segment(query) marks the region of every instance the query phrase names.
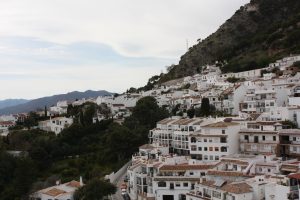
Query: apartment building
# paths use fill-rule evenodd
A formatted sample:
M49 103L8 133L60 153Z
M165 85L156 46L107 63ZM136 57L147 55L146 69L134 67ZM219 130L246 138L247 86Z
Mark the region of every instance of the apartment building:
M222 121L213 123L202 126L199 130L189 135L189 148L190 154L193 159L202 160L208 162L212 162L219 161L221 157L226 156L232 154L238 153L239 145L238 134L241 128L240 122L226 121Z
M274 122L270 121L268 122L248 122L247 127L248 128L240 130L239 134L240 142L240 149L241 153L252 154L264 154L266 153L277 154L279 142L279 138L278 131L282 129L282 124L278 122Z

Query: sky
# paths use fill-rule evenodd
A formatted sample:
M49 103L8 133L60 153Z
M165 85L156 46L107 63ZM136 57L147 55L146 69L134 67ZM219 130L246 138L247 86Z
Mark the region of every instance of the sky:
M166 66L177 64L180 58L187 50L186 40L190 46L194 45L199 38L203 39L218 29L220 25L230 18L239 7L249 2L249 0L109 0L0 0L0 99L21 98L31 99L74 91L97 90L104 90L121 93L132 87L142 87L150 77L166 71Z

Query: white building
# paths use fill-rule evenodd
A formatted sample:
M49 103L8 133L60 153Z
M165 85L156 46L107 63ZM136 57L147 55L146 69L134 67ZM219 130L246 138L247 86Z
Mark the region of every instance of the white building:
M212 162L219 161L221 157L229 155L238 153L239 149L239 145L238 134L241 128L240 124L236 122L226 122L218 122L209 124L201 127L201 129L189 135L189 148L191 157L198 160L202 160L208 162Z
M82 179L80 182L76 181L73 180L73 181L62 184L58 184L54 186L40 190L30 195L30 200L73 200L73 196L75 191L79 188L83 186L83 184Z
M40 121L38 127L40 129L46 131L51 131L55 133L56 135L58 134L64 129L68 127L73 124L73 119L71 118L61 117L57 117L49 120L44 121Z

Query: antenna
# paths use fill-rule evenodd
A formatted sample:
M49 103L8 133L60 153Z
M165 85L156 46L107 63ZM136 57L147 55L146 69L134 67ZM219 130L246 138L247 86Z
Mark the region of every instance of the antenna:
M186 44L187 52L189 49L188 38L187 40L186 38Z

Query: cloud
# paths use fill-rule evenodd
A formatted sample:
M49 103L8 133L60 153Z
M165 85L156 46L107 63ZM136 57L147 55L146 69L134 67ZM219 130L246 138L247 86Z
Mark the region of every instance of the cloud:
M250 0L130 0L90 0L86 1L78 0L0 0L0 80L0 99L12 97L32 98L75 90L98 89L105 89L116 92L122 92L131 86L139 87L145 84L148 78L163 71L165 66L177 63L180 57L186 50L186 38L190 44L194 44L198 38L204 38L213 32L241 6Z
M69 44L79 42L94 42L106 44L114 49L123 55L137 56L166 57L179 57L178 52L174 54L173 49L180 49L182 54L185 50L185 39L195 42L199 38L204 38L217 29L219 25L232 15L234 11L249 0L229 0L163 0L114 0L110 1L98 0L91 0L87 1L77 0L28 0L24 1L20 0L5 0L0 2L0 24L1 26L0 35L5 36L25 36L39 38L43 40L61 44Z

